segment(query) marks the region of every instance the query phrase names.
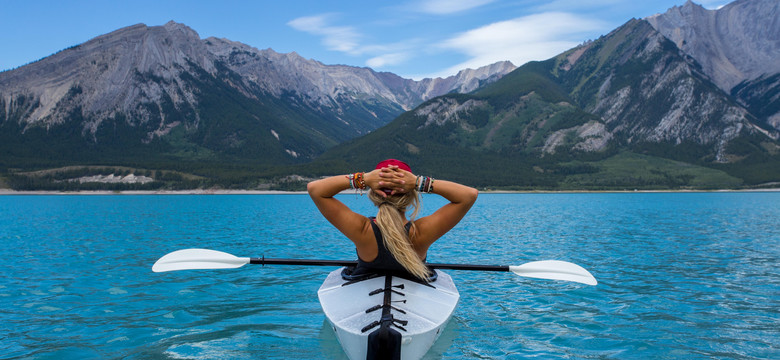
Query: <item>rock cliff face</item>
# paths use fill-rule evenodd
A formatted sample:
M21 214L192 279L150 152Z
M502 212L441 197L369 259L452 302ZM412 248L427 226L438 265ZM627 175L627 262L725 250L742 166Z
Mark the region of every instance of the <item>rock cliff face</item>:
M212 134L216 126L227 138L220 140L222 145L235 148L252 141L288 142L277 150L286 156L310 158L329 146L381 127L401 113L432 97L454 91L471 91L481 84L494 81L515 68L511 63L505 62L474 70L466 70L450 78L415 81L365 68L325 64L303 58L295 53L279 54L270 49L260 50L231 40L213 38L201 39L195 31L182 24L170 22L162 26L134 25L96 38L20 68L0 73L0 131L13 131L18 127L23 134L33 127L56 133L60 127L75 128L89 141L101 142L100 129L121 123L142 131L138 144L147 143L176 131L185 132L189 141L200 147L206 136L192 135L205 128ZM244 123L236 126L258 127L264 138L248 139L245 130L226 128L239 116ZM206 146L209 151L221 151L220 147ZM215 117L225 117L221 124L215 124Z
M591 74L583 91L573 93L588 112L599 115L613 135L624 138L629 143L641 142L681 144L687 142L715 147L716 161L728 162L726 147L728 143L739 135L742 130L758 131L758 127L752 124L747 110L731 102L726 93L712 87L705 73L700 72L695 63L679 52L669 40L654 30L643 21L635 21L607 36L602 44L596 43L586 46L585 54L574 63L565 65L572 70L561 74L572 85L582 81L587 69L595 65L601 69ZM597 64L594 59L605 59Z
M780 2L773 0L741 0L735 1L718 10L707 10L689 0L683 6L673 7L663 14L652 16L646 19L657 30L672 41L687 54L694 58L702 67L703 72L710 76L713 82L727 92L741 82L755 79L763 75L780 73L780 6Z
M646 19L657 30L676 44L682 51L697 61L703 71L720 89L734 96L741 105L749 109L758 119L760 124L780 131L780 85L776 79L780 74L780 13L780 3L776 0L739 0L731 3L718 10L707 10L689 0L683 6L673 7L665 13L652 16Z
M765 121L765 123L775 129L780 130L780 73L772 75L766 75L750 81L746 81L741 83L732 89L732 94L741 104L747 108L758 118Z
M378 73L371 69L340 65L325 65L317 61L304 59L296 53L280 54L270 49L258 50L243 44L223 39L210 38L205 40L209 51L214 54L232 70L241 76L248 87L257 86L270 93L279 96L286 92L294 92L319 105L325 106L334 105L332 100L347 97L367 97L387 100L408 110L431 98L451 92L467 93L476 90L479 86L495 81L516 68L513 64L507 61L500 62L477 69L466 69L453 76L447 78L425 79L418 81L403 78L391 73Z
M49 126L67 121L73 109L77 107L92 121L85 125L85 131L92 133L101 120L113 116L118 112L125 112L135 121L146 122L149 116L139 109L139 104L158 103L164 95L170 96L176 106L194 106L196 101L192 91L188 91L180 81L180 74L197 66L211 73L216 73L214 65L193 30L177 24L169 23L163 27L149 28L143 25L131 26L91 40L85 43L65 50L35 63L0 74L0 85L5 115L16 113L18 120L28 126L35 125ZM14 105L19 96L38 104L29 113L20 113ZM142 81L141 74L153 75L161 81Z

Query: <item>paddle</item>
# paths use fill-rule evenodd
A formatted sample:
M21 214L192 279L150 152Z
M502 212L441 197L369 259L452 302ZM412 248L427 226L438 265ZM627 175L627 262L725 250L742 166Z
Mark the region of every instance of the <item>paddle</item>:
M340 266L356 266L356 261L298 259L275 259L239 257L223 252L205 249L185 249L172 252L162 257L153 265L152 270L156 272L197 269L219 269L238 268L248 264L273 265ZM573 263L556 260L544 260L531 262L516 266L476 265L470 264L446 264L428 263L429 268L438 269L492 271L511 272L519 276L534 278L570 281L591 285L596 285L597 281L587 270Z

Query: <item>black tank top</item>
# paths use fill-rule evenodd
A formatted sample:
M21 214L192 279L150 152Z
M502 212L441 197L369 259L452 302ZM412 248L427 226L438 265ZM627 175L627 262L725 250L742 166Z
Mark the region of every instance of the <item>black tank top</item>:
M370 274L386 272L390 272L407 273L406 269L397 261L389 250L385 246L382 234L378 226L375 222L375 217L370 217L370 221L376 240L378 251L377 257L373 260L369 262L363 261L358 255L357 265L355 268L346 270L347 276L361 276L366 274ZM407 234L410 230L412 223L408 222L405 227Z

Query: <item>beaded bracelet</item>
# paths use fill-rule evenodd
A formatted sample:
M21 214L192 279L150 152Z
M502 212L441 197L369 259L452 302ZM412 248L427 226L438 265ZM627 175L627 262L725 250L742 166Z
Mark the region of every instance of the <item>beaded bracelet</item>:
M359 172L354 174L355 176L355 188L357 188L361 190L364 190L366 186L363 172Z
M348 179L349 183L351 189L357 189L364 190L366 185L365 184L364 173L362 172L358 172L356 173L347 175L346 178Z
M434 191L433 190L434 179L431 177L423 176L421 175L417 177L415 186L419 193L420 192L430 193Z

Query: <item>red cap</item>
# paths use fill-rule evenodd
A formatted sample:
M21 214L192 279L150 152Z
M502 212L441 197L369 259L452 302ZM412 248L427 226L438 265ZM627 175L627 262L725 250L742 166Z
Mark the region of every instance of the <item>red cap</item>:
M395 159L388 159L382 161L378 163L375 169L379 169L384 168L390 166L398 166L399 169L405 170L411 172L411 170L410 166L406 163L402 161Z

